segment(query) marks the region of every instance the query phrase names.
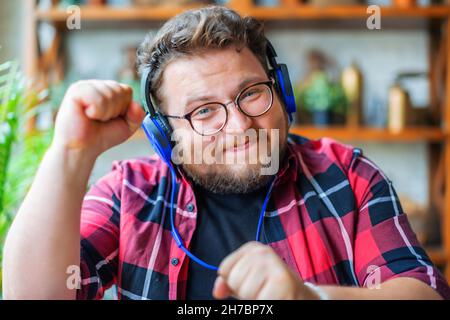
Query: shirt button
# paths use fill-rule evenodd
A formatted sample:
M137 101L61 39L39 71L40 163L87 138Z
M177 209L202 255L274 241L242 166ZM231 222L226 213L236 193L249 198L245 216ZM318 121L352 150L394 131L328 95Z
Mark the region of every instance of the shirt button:
M177 258L173 258L171 259L171 263L173 266L177 266L179 262L179 259Z
M189 212L193 212L194 210L194 205L191 203L190 203L186 206L186 210Z

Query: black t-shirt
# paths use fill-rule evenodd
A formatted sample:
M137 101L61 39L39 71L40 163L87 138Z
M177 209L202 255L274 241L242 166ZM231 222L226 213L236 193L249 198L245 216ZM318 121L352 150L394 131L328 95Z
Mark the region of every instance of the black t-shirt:
M198 209L197 220L197 226L191 243L190 250L197 257L209 264L218 266L224 258L245 243L256 239L256 232L261 209L267 192L267 188L263 188L248 194L215 194L197 186L195 191ZM206 268L191 260L189 264L187 288L187 300L213 299L212 291L215 280L217 276L217 272Z

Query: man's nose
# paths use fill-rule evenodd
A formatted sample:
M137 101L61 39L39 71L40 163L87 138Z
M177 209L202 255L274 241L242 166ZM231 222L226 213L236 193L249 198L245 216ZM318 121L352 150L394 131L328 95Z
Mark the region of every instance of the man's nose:
M228 110L228 118L227 123L223 130L227 133L232 134L240 133L244 133L248 129L250 128L252 123L252 119L240 111L238 107L235 102L229 102L226 106Z

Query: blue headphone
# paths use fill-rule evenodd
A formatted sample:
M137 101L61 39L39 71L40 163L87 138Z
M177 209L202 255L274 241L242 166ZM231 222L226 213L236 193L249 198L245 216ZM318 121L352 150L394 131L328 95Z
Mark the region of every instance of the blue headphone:
M170 211L171 233L178 247L188 255L192 260L209 269L218 271L218 267L209 264L196 257L185 247L183 241L176 228L174 222L174 215L176 180L176 174L174 166L171 160L172 149L173 145L170 139L173 131L166 117L159 113L154 106L151 95L151 81L149 74L150 68L143 72L141 79L141 86L142 104L147 114L141 126L145 133L153 149L168 166L171 174L171 200ZM270 75L275 81L276 90L282 101L289 118L289 124L293 119L293 115L296 110L296 106L294 94L287 67L286 65L277 63L276 59L277 55L275 50L271 43L266 39L267 46L266 53L270 69ZM273 179L263 204L257 227L256 240L259 242L263 218L267 205L275 180Z

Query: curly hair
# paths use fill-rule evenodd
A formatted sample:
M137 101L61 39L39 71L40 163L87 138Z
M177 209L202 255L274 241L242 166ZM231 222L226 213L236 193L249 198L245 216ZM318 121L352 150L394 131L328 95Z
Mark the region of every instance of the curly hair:
M264 34L264 26L262 22L250 17L242 17L231 9L221 6L211 6L187 11L176 16L167 21L153 38L148 34L137 51L137 64L138 72L142 75L144 71L149 70L151 93L152 97L157 105L161 105L160 90L164 68L170 62L176 58L187 56L203 52L208 49L225 48L234 44L239 51L245 47L249 48L261 63L264 69L268 71L266 56L267 41Z

